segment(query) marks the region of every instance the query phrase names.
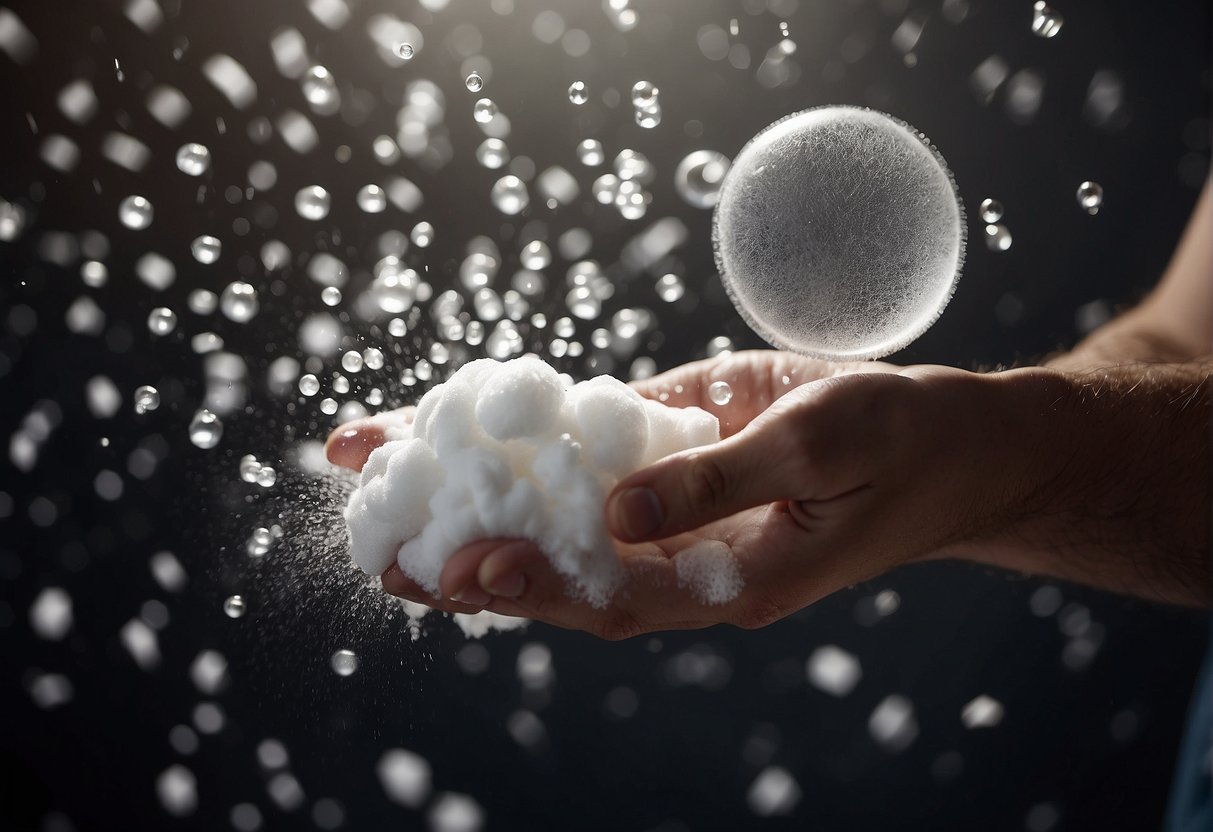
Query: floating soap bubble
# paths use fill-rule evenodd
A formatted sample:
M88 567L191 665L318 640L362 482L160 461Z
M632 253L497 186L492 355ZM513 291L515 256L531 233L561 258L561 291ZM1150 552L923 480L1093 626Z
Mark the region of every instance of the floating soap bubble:
M178 149L176 156L176 164L179 170L187 175L196 177L202 175L210 168L211 156L209 149L205 145L190 142L183 145Z
M343 296L340 290L334 286L330 286L324 288L321 292L321 300L327 306L334 307L340 304Z
M714 381L709 386L708 391L709 399L715 404L719 406L724 406L729 404L733 397L733 391L730 385L724 381Z
M191 244L191 252L196 261L205 265L213 264L221 256L222 244L218 238L208 235L203 235L194 239Z
M333 415L337 412L338 406L337 402L330 397L322 399L319 406L322 413L326 415Z
M362 187L356 195L356 202L359 208L367 213L382 213L387 207L387 198L385 192L379 185L369 184Z
M717 266L733 302L755 331L771 343L816 357L834 360L876 358L901 349L923 333L937 319L953 293L963 261L965 238L962 208L954 182L941 156L911 126L882 113L860 108L831 106L795 113L760 132L737 156L722 188L713 221Z
M317 65L307 69L302 82L302 90L307 101L317 107L326 107L333 104L337 95L336 82L330 71L325 67Z
M587 139L580 142L577 147L577 154L580 161L586 166L593 167L602 164L605 159L605 152L603 146L600 141L593 139Z
M631 99L634 108L638 110L644 110L653 108L659 105L659 89L649 81L638 81L633 86L631 92Z
M663 301L670 302L674 302L682 298L685 293L685 287L681 279L676 274L666 274L657 280L656 285L656 290L658 295Z
M632 149L624 149L616 157L614 161L614 167L619 179L625 181L634 180L642 184L647 184L651 182L655 173L655 168L645 155Z
M509 151L505 142L497 138L487 138L477 148L476 155L478 162L487 169L494 170L503 167L509 160Z
M497 104L488 98L480 98L475 104L473 110L473 116L475 121L480 124L487 124L492 121L498 112Z
M194 415L189 424L188 431L189 438L192 444L201 449L207 450L215 447L221 439L223 429L223 425L218 416L206 409L200 409Z
M220 297L220 309L224 316L236 323L246 323L256 315L259 309L259 303L256 289L246 282L235 281L226 286Z
M247 553L252 557L262 557L268 553L273 544L273 534L268 528L262 527L258 527L253 532L246 546Z
M223 603L223 611L229 618L236 619L243 617L247 610L247 604L244 598L239 595L231 595Z
M408 61L414 57L415 53L415 49L413 45L406 42L397 44L396 51L397 56L403 60Z
M256 483L258 474L262 467L260 463L253 454L246 454L241 459L238 466L238 470L242 480L248 483Z
M434 227L429 222L423 221L416 224L410 232L410 239L413 244L420 248L426 248L433 242L434 236Z
M491 201L498 210L508 215L515 215L520 213L529 206L529 195L525 184L518 176L508 175L498 180L491 189Z
M273 486L276 482L277 475L276 470L272 466L264 465L258 471L256 477L256 483L263 488L268 488Z
M126 227L133 230L141 230L147 228L152 223L154 212L151 202L142 196L132 195L122 200L119 206L119 220Z
M674 179L675 188L684 201L693 207L707 209L716 205L722 183L730 167L730 160L722 154L708 150L699 150L688 154L677 166Z
M1013 241L1012 236L1008 228L1002 224L988 224L985 229L987 247L992 251L999 252L1004 252L1010 249Z
M385 360L383 352L379 349L375 347L369 347L362 352L363 366L370 370L379 370L384 366Z
M980 216L983 222L990 224L998 223L1003 218L1004 210L1002 203L994 199L984 199L980 206Z
M1102 186L1092 181L1084 181L1078 188L1076 196L1081 207L1092 215L1096 215L1102 206L1104 194Z
M585 82L579 80L572 83L568 90L568 95L570 102L577 106L584 105L588 100L588 88Z
M144 385L137 388L134 395L134 409L137 414L142 415L156 410L160 405L161 399L159 391L155 387L148 385Z
M300 217L314 221L322 220L328 215L331 203L330 194L321 186L309 186L299 190L296 194L295 203L296 210Z
M522 265L527 269L538 271L546 268L550 265L552 257L550 248L543 241L535 240L524 246L520 258Z
M472 72L465 78L465 85L468 90L472 92L479 92L483 87L483 77L476 72Z
M635 121L641 128L650 129L657 127L661 122L661 118L662 114L660 108L642 110L635 110L634 115Z
M361 354L352 350L347 352L342 356L341 365L347 372L354 373L361 371L363 364L363 359Z
M351 675L358 669L359 663L358 657L353 651L346 649L342 649L337 651L332 655L330 663L333 670L337 675L345 677Z
M169 335L175 329L177 322L177 316L172 310L166 307L157 307L152 309L149 315L147 323L149 331L153 334L159 336Z
M1057 36L1060 32L1064 23L1064 17L1044 2L1040 0L1034 3L1033 11L1032 32L1039 37L1048 39Z
M309 373L300 377L298 384L300 392L305 396L311 397L319 393L320 385L318 378L313 374Z

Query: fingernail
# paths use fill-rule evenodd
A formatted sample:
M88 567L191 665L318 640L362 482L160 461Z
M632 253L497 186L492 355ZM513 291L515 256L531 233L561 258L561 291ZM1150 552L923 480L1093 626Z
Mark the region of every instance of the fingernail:
M623 532L624 537L630 539L642 539L656 532L662 525L664 520L661 504L655 492L651 488L628 488L613 499L611 506L611 514L612 524L616 530Z
M484 607L491 601L492 597L489 593L474 584L471 584L453 596L452 600L464 604L480 607Z
M358 434L358 429L347 429L340 434L341 438L347 439L356 437Z
M525 590L525 576L519 572L509 572L496 577L487 589L491 595L508 598L519 598Z

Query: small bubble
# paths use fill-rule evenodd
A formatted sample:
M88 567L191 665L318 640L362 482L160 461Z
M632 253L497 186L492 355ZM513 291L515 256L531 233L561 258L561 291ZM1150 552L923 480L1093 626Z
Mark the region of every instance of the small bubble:
M334 307L340 304L343 296L340 290L334 286L330 286L324 288L321 292L321 300L327 306Z
M330 194L322 187L314 185L300 189L296 194L295 199L296 212L303 218L313 221L322 220L328 215L331 203Z
M236 619L243 617L247 610L247 605L245 599L239 595L233 595L224 600L223 607L223 611L229 618Z
M656 282L656 290L658 295L663 301L670 302L674 302L682 298L685 293L685 288L680 278L674 274L666 274Z
M299 380L299 390L305 396L310 397L315 395L319 392L320 386L318 378L313 374L308 373L302 376Z
M634 114L636 124L645 129L652 129L660 125L662 116L661 109L657 108L642 110L636 110Z
M240 281L233 281L223 291L220 298L220 308L224 316L236 323L246 323L256 315L259 309L259 303L257 293L254 287L247 283Z
M602 164L605 159L605 152L601 142L594 139L587 139L580 142L577 147L577 154L581 163L589 167L593 167Z
M260 463L253 454L246 454L241 458L238 468L241 478L244 482L253 483L257 482L257 476L262 467Z
M568 89L568 95L570 102L577 106L584 105L588 100L588 88L585 82L579 80L572 83Z
M1051 39L1059 34L1064 24L1064 17L1044 2L1040 0L1034 3L1033 12L1032 33L1041 38Z
M465 85L468 90L475 93L480 91L483 87L483 78L476 72L472 72L465 78Z
M648 81L637 81L632 88L631 97L633 107L638 110L649 110L657 107L659 103L659 92L658 88Z
M708 394L711 401L718 406L724 406L729 404L733 397L733 391L730 385L724 381L715 381L710 384L708 390Z
M196 261L205 265L213 264L219 259L223 245L220 240L213 236L203 235L194 239L191 244L191 252Z
M333 104L337 96L336 82L331 73L326 67L317 65L308 68L302 81L302 89L306 100L315 107L327 107Z
M1004 209L1002 203L997 200L988 198L982 201L980 208L980 216L984 223L991 224L997 223L1004 217Z
M160 405L161 399L159 391L155 387L148 385L144 385L137 388L134 395L134 409L136 413L140 415L157 410Z
M523 266L527 269L538 271L547 268L551 263L552 257L550 248L544 242L536 240L529 243L523 248L520 259Z
M433 242L434 236L434 228L429 222L423 221L416 224L410 232L410 239L413 244L420 248L426 248Z
M201 176L210 168L211 156L209 149L205 145L190 142L183 145L178 149L176 156L176 165L181 172L194 177Z
M247 553L252 557L261 557L267 554L272 546L274 541L274 537L272 533L268 528L262 527L258 527L253 532L247 544L246 549Z
M403 60L408 61L412 59L415 54L415 50L412 44L406 42L402 42L397 45L396 50L397 56Z
M1102 186L1093 181L1084 181L1078 188L1076 196L1081 207L1092 215L1097 215L1102 206L1104 193Z
M270 466L262 466L257 473L256 482L260 487L267 488L272 487L276 482L277 475L276 470Z
M322 413L329 415L333 415L337 412L338 406L337 402L333 398L327 397L322 399L319 406Z
M82 264L80 272L81 278L84 283L91 288L99 288L105 285L108 279L108 269L102 262L91 260Z
M493 205L501 212L508 215L517 215L526 209L529 205L529 195L525 184L518 176L508 175L498 180L493 186L490 194Z
M379 349L375 347L369 347L363 351L362 358L364 367L370 370L378 370L383 368L385 360L383 352Z
M356 351L348 351L343 356L341 360L341 365L347 372L356 373L362 369L363 365L363 359L361 354Z
M149 314L147 322L149 331L158 336L162 336L167 335L173 331L177 324L177 317L173 310L166 307L155 307Z
M152 223L154 212L152 204L144 196L132 195L125 198L119 205L119 218L121 223L128 228L134 230L141 230L147 228Z
M476 151L477 161L484 167L491 170L495 170L502 167L508 162L510 157L507 145L503 140L496 138L487 138L479 145Z
M498 107L490 98L480 98L475 104L473 110L474 121L479 124L487 124L491 122L498 113Z
M189 438L192 444L201 449L205 450L213 448L219 443L223 432L223 425L218 416L206 409L200 409L194 415L188 427Z
M367 213L382 213L387 207L387 198L385 192L379 185L369 184L362 187L356 195L356 202L359 208Z
M699 150L688 154L679 164L675 172L675 188L684 201L693 207L705 209L712 208L716 204L723 181L731 166L729 158L717 152L708 150Z
M345 677L352 675L358 668L359 660L357 656L353 651L346 649L342 649L335 652L332 656L330 662L332 669L337 675Z
M999 224L988 224L985 229L987 246L991 251L1004 252L1010 249L1013 241L1012 236L1009 230L1005 225Z

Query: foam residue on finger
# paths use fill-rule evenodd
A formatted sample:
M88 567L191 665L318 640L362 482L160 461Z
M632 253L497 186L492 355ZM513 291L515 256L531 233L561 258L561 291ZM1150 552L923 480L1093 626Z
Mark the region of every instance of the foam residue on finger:
M624 572L605 527L603 512L606 496L620 478L671 453L719 441L718 419L698 408L676 409L645 399L621 381L604 376L574 385L540 359L529 356L506 362L481 360L468 363L423 396L411 418L394 417L385 432L389 441L371 453L345 511L354 562L367 573L380 574L395 561L409 578L437 596L439 575L451 555L473 540L520 537L535 542L567 582L571 594L601 608L620 585Z
M745 586L737 561L728 545L717 540L703 540L677 553L674 558L679 585L688 589L698 600L709 605L721 605L734 600Z

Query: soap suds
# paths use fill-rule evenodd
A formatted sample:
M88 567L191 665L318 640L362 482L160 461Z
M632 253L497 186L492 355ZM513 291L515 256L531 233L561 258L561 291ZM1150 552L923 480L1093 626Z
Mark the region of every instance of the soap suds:
M697 599L708 605L722 605L736 598L744 585L737 562L729 546L717 540L703 540L680 552L674 557L679 585L690 590Z

